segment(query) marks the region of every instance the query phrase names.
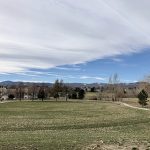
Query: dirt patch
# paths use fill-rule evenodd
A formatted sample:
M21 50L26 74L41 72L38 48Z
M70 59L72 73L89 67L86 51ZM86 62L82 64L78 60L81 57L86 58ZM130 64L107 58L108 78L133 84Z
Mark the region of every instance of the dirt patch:
M146 142L148 141L140 143L136 142L125 143L111 144L106 144L102 142L104 141L99 141L101 142L95 142L94 144L88 145L89 146L83 148L82 150L150 150L150 143Z

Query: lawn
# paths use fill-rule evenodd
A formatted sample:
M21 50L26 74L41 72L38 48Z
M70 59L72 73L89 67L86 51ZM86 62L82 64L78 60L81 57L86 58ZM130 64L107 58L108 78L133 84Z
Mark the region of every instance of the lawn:
M99 94L98 92L86 92L85 97L85 99L89 100L93 100L93 98L98 98Z
M106 144L118 143L126 141L128 142L135 141L143 142L144 141L150 142L150 111L146 111L133 109L122 106L116 103L98 102L94 101L89 102L85 101L74 101L70 102L16 102L0 104L0 149L4 149L12 150L16 149L29 150L35 149L42 150L63 150L81 149L84 147L97 141L103 140Z

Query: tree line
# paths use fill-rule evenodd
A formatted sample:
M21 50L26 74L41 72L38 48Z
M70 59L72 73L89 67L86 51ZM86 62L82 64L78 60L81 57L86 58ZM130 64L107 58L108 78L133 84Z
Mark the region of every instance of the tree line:
M23 99L29 99L33 100L40 99L43 101L46 99L53 98L57 101L61 97L65 99L67 101L69 99L83 99L85 95L85 93L84 89L80 88L73 88L63 83L63 80L56 80L54 84L50 87L47 85L43 83L43 84L39 86L39 85L33 83L33 84L27 87L22 83L20 83L14 87L9 89L8 90L8 98L11 99L19 99L21 101Z

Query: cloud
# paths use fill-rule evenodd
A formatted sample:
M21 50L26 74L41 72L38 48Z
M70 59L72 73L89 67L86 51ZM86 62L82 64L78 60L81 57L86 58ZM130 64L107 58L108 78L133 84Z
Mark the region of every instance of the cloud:
M28 76L31 77L36 77L34 78L38 77L36 78L41 77L52 77L60 79L69 79L67 78L72 79L78 78L72 75L68 75L70 74L65 75L61 73L60 74L55 72L49 72L37 71L33 71L29 70L31 71L26 71L18 72L14 73L16 75L28 77ZM10 74L7 75L12 75L12 73ZM3 73L1 74L5 74L7 73Z
M68 71L80 71L82 69L78 67L55 67L55 69Z
M112 58L113 61L118 62L123 62L123 59L117 58Z
M39 71L33 71L29 70L31 71L16 72L15 75L23 76L28 77L36 77L32 79L36 80L34 81L37 81L38 76L39 78L44 76L45 77L53 77L57 79L65 79L63 80L68 79L80 79L84 80L89 79L95 80L106 81L106 78L101 77L97 76L88 76L83 74L83 75L78 74L74 75L68 74L65 75L64 73L48 72L47 70L47 72ZM33 80L23 80L26 81L31 81ZM7 75L11 75L12 73L11 74L7 74ZM7 73L3 73L1 74L5 74Z
M80 79L92 79L97 80L106 81L106 79L104 78L99 77L95 76L97 77L93 76L81 76Z
M63 65L83 63L85 62L108 57L116 57L117 55L121 55L138 52L142 51L145 48L150 46L150 8L150 1L146 0L106 0L75 0L31 0L0 0L0 72L7 73L24 72L32 68L37 69L45 69Z

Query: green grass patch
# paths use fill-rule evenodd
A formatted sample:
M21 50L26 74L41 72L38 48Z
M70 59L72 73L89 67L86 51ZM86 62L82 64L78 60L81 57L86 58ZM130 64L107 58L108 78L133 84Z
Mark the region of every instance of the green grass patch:
M106 143L115 143L119 142L123 140L129 141L133 140L137 140L140 142L145 140L150 142L150 111L137 110L118 105L114 103L95 102L78 101L80 102L17 102L0 104L0 149L7 149L11 150L16 149L39 149L44 150L69 149L81 149L85 146L93 142L102 140Z

